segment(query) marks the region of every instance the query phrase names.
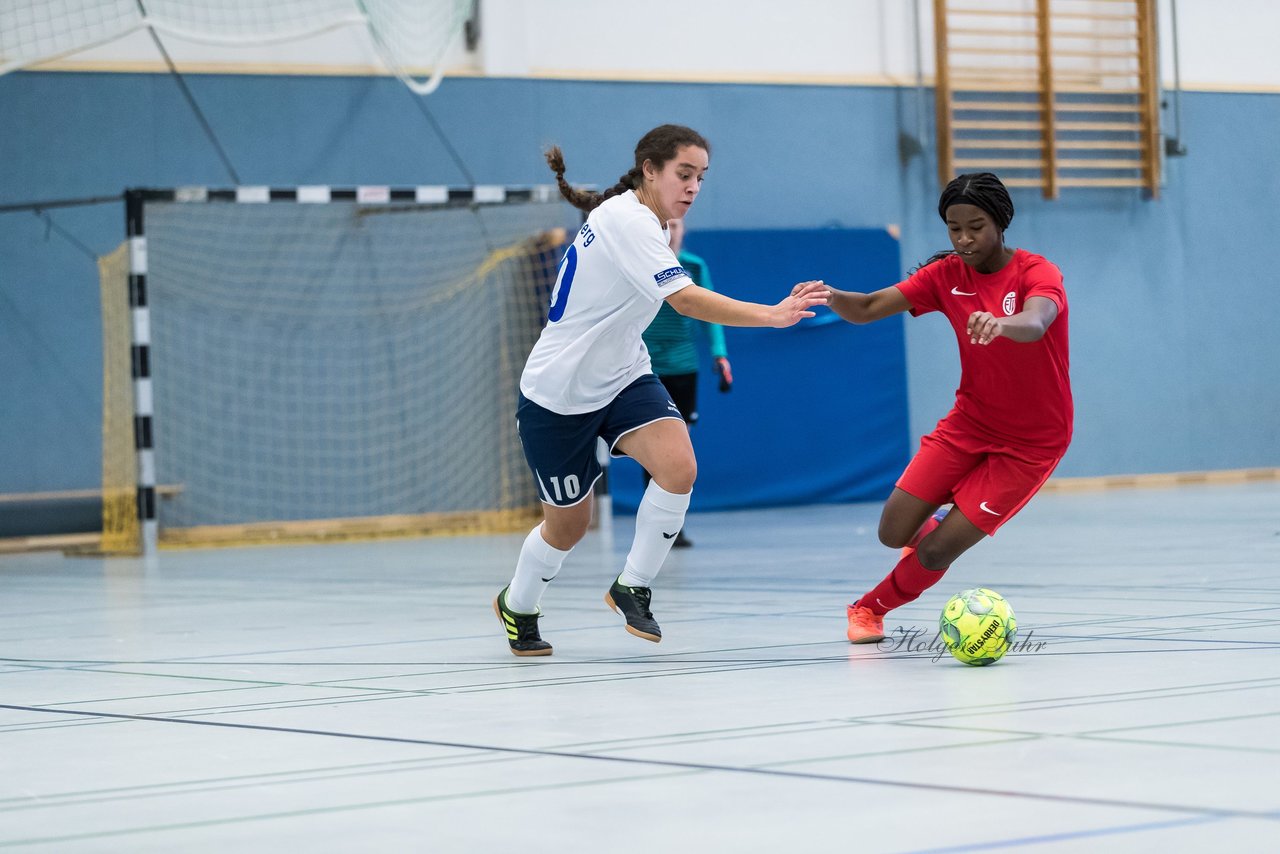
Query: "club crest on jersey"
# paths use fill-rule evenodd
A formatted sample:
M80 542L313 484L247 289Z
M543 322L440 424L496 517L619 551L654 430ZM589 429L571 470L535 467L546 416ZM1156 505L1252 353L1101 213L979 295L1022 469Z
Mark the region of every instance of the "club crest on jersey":
M683 275L688 275L682 267L678 266L663 271L654 275L655 283L660 286L674 278Z
M1016 307L1016 292L1011 291L1004 296L1002 306L1004 312L1007 316L1011 316L1015 313Z

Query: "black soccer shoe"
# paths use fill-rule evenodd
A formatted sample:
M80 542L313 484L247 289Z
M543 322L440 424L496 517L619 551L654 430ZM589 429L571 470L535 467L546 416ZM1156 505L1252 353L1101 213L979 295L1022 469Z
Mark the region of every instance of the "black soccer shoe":
M650 587L627 587L616 580L604 597L605 601L611 608L625 617L627 623L626 630L633 635L656 643L661 641L661 631L650 610L652 592Z
M508 588L504 588L493 601L494 610L502 623L507 635L511 652L517 656L550 656L553 651L552 645L542 640L538 628L539 612L532 614L519 614L509 609L506 604L506 596Z

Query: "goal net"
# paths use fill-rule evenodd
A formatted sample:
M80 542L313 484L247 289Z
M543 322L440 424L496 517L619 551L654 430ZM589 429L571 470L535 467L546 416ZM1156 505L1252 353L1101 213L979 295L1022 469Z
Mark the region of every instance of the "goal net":
M198 45L237 49L226 55L233 63L246 60L245 48L258 47L251 55L285 66L313 66L333 62L328 53L336 47L343 57L375 59L418 95L430 94L441 80L447 58L466 30L469 17L477 13L476 0L273 0L264 3L247 0L97 0L5 0L0 3L0 74L68 57L125 39L135 32L148 29L157 34ZM336 37L321 41L316 38L333 31Z
M399 202L383 187L384 203L364 204L347 193L315 187L253 196L242 189L224 200L209 192L148 193L144 209L146 313L128 312L129 275L116 255L102 263L104 343L118 350L104 359L104 495L120 495L136 447L135 423L120 416L140 389L118 373L131 368L138 377L138 346L131 361L120 356L121 323L148 340L149 405L160 544L202 544L511 530L533 524L539 505L516 435L514 414L519 374L541 327L564 236L577 227L577 213L544 188L515 194L494 188L466 192L438 190L439 203ZM119 545L137 532L111 529L135 524L117 509L104 517L105 543ZM435 188L417 188L410 199L428 197Z

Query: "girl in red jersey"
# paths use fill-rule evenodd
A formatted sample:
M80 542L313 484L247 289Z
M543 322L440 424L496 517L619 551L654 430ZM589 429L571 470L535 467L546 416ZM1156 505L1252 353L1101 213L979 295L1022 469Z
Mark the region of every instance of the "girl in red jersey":
M903 550L900 561L882 581L847 608L849 641L868 644L884 639L883 615L913 600L938 581L956 558L1011 519L1043 485L1066 451L1072 435L1073 407L1069 376L1067 305L1060 269L1039 255L1004 246L1004 233L1015 212L1007 190L994 173L961 174L944 189L937 208L948 229L954 251L935 254L903 282L868 294L829 289L829 308L846 321L862 324L907 311L914 316L941 310L955 329L960 350L961 380L954 406L922 443L884 506L878 536L885 545ZM937 512L943 504L952 504L952 512Z

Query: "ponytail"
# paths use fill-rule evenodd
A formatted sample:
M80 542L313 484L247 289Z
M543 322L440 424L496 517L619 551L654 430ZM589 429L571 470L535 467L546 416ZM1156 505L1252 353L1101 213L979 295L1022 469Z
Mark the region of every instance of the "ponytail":
M561 194L569 203L585 212L589 212L605 200L602 194L574 188L564 179L565 165L561 149L557 146L553 146L545 152L545 159L556 177L557 183ZM614 195L625 190L617 190L616 185Z

